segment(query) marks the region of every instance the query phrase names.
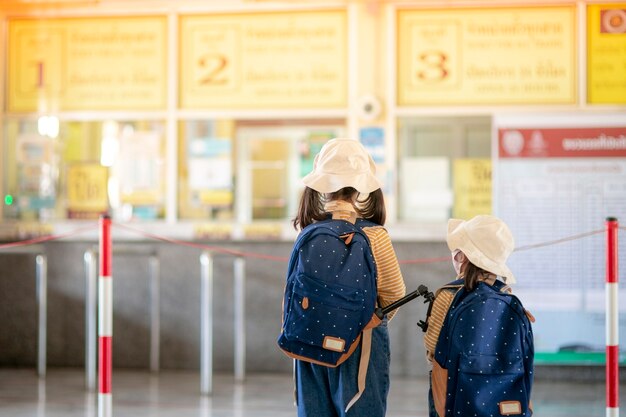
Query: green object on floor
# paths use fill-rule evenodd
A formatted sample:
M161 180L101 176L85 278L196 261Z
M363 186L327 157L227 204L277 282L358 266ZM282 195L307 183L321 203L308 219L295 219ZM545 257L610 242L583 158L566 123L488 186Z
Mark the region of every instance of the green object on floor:
M566 351L564 352L535 352L535 364L540 365L605 365L605 352L578 352ZM620 366L626 365L626 355L624 352L620 352L619 362Z

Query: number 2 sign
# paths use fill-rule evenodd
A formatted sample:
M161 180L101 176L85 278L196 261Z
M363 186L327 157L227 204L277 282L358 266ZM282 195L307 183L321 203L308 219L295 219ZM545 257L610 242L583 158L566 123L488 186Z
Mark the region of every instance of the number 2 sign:
M200 93L207 94L216 93L235 88L239 83L237 69L238 60L236 56L238 51L237 32L232 27L216 25L207 26L203 25L196 25L191 32L193 49L190 57L183 57L184 62L190 62L194 65L190 69L193 74L192 79L188 81L189 88ZM184 75L186 68L182 68L180 72Z

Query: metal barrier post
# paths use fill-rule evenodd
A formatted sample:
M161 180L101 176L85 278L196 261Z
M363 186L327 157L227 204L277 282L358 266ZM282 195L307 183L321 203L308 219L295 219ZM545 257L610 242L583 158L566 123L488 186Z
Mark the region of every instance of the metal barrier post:
M37 357L36 361L37 365L37 373L39 377L45 378L47 365L47 282L47 258L44 247L40 245L33 245L26 247L4 247L0 248L0 255L12 255L16 254L31 255L35 255L35 270L36 274L35 285L35 295L37 306Z
M153 372L158 372L160 368L160 265L158 257L152 254L149 259L150 288L151 298L151 308L150 317L151 321L150 342L150 370Z
M96 388L96 361L97 349L96 345L97 337L97 330L96 326L97 318L97 295L96 254L94 250L90 249L84 252L85 276L85 377L87 389L93 392Z
M38 307L38 323L39 327L38 332L38 375L45 378L46 372L47 323L47 256L41 254L36 256L36 272Z
M611 217L606 219L607 242L606 249L607 253L606 276L606 417L619 417L619 326L618 283L619 279L618 272L618 219Z
M234 263L234 342L235 352L234 365L235 381L242 382L245 378L245 356L246 352L245 329L245 259L240 256L235 258Z
M213 341L213 260L211 252L205 251L200 255L201 275L201 304L200 309L201 315L200 319L201 327L200 368L201 366L201 394L208 395L212 393L213 359L212 355Z

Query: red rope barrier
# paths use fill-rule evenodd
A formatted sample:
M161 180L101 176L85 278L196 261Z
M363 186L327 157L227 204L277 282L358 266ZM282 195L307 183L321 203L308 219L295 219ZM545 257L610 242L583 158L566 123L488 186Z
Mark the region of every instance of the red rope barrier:
M403 260L399 261L399 264L418 264L435 263L447 261L451 261L451 256L444 256L446 257L430 258L417 259L409 260Z
M245 252L227 248L202 244L170 238L141 230L127 225L117 223L113 223L113 226L133 232L152 239L174 244L200 249L207 250L228 255L284 262L288 262L288 257L284 257L250 252ZM62 234L56 235L49 235L21 241L0 244L0 249L25 246L62 239L83 233L87 231L96 229L98 225L92 225ZM606 232L600 229L563 238L529 245L521 246L515 249L514 252L540 248L575 240ZM444 257L426 258L404 260L400 260L398 264L423 264L443 262L450 260L449 255ZM620 226L619 229L626 229Z
M597 234L604 233L604 230L600 229L601 230L596 230L568 237L536 244L527 245L516 248L513 252L521 251L543 247L557 244L575 240Z
M286 262L289 258L248 252L246 252L230 249L174 239L144 231L130 226L114 223L114 226L134 232L147 237L169 243L192 247L230 255L237 256L278 261ZM600 229L555 240L518 247L515 251L521 251L549 246L579 239L597 234L604 233L604 230ZM427 258L404 260L400 260L398 264L422 264L444 262L450 260L450 255L445 257Z
M48 235L44 236L21 241L0 244L0 249L15 247L27 246L50 241L62 239L83 233L83 232L96 229L98 225L93 225L86 227L82 228L66 233L58 235Z
M282 257L248 252L244 252L236 250L190 242L166 237L147 232L128 226L116 223L114 223L114 226L134 232L153 239L169 243L192 247L230 255L269 260L279 261L288 262L288 257Z

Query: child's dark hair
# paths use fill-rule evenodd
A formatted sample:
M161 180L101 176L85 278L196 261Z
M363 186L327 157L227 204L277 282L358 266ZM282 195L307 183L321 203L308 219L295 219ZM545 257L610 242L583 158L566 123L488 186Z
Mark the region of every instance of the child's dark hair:
M305 187L299 206L297 215L293 220L293 225L295 229L302 229L316 221L322 220L326 218L326 214L324 210L324 201L345 200L349 202L357 191L357 190L351 187L343 188L325 197L320 193L308 187ZM368 195L365 200L357 200L357 206L358 214L365 219L380 225L384 225L386 218L386 211L383 194L381 189L377 189Z
M468 261L463 274L464 288L468 291L473 291L476 287L481 277L489 275L489 272L479 267Z

